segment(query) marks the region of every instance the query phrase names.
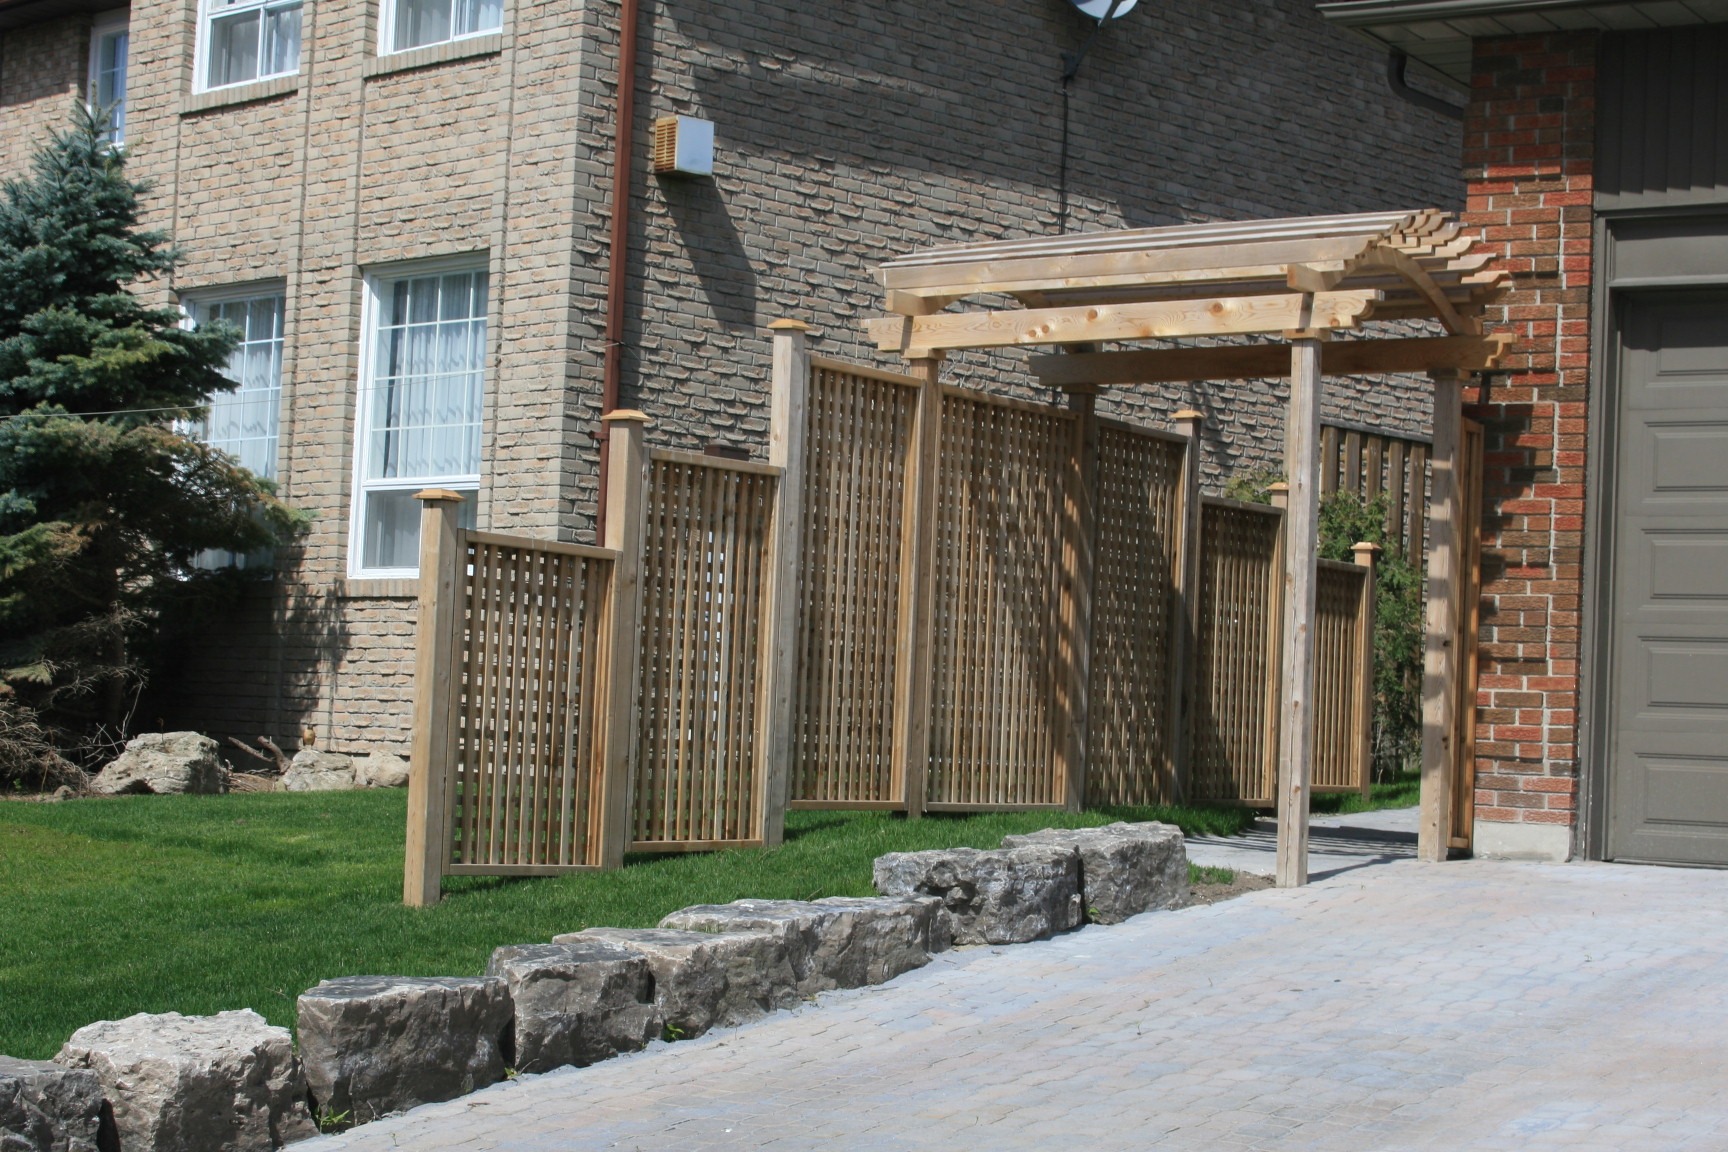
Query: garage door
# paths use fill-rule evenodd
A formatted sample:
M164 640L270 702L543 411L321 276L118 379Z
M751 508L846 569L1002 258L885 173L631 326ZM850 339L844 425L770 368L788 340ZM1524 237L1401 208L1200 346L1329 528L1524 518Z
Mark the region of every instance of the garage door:
M1619 416L1615 448L1616 531L1611 609L1610 796L1609 855L1622 860L1728 865L1728 290L1703 293L1651 293L1619 299Z

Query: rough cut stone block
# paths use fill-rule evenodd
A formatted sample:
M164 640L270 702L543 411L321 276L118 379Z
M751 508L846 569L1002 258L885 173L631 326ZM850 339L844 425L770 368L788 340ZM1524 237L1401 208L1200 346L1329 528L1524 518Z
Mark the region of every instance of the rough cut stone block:
M597 928L553 938L556 944L602 939L633 951L646 958L654 977L655 1000L669 1037L681 1039L694 1038L717 1026L736 1026L798 1001L797 981L782 934L771 931L699 932L664 929L631 929Z
M513 1065L523 1072L543 1072L567 1065L585 1066L624 1052L639 1050L661 1033L661 1018L655 1003L654 979L647 958L632 950L607 941L585 940L581 942L508 946L494 951L486 974L506 981L513 1006Z
M912 898L857 898L834 897L813 901L738 900L730 904L696 906L675 912L662 920L661 928L714 933L768 931L781 939L795 976L798 995L807 996L826 990L879 984L928 962L929 954L949 947L949 933L938 901Z
M122 1020L97 1022L75 1031L55 1059L61 1066L94 1072L109 1103L121 1152L244 1152L272 1149L316 1134L305 1101L306 1084L287 1029L270 1026L255 1012L240 1009L208 1017L188 1017L176 1013L135 1015Z
M224 771L215 741L196 732L145 733L129 741L121 755L104 767L90 785L92 791L101 794L144 793L167 794L190 793L213 794L225 791Z
M409 781L410 767L407 761L391 753L375 751L354 761L354 777L356 786L364 788L391 788L406 787Z
M104 1097L102 1085L96 1074L88 1069L71 1069L46 1061L24 1061L0 1055L0 1152L98 1152Z
M1002 842L1004 849L1046 844L1078 850L1081 861L1081 890L1087 918L1099 924L1114 924L1151 909L1178 907L1188 898L1188 866L1184 837L1177 826L1154 822L1129 824L1119 822L1105 827L1078 829L1046 829L1029 834L1005 836Z
M291 792L305 792L351 790L357 787L354 762L349 756L312 749L302 749L296 753L281 781L284 790Z
M873 870L876 889L890 896L929 896L938 898L951 920L954 942L962 944L1009 944L1041 939L1078 926L1082 921L1079 856L1072 847L1038 846L995 850L963 848L887 854L876 859Z
M298 1039L314 1104L362 1123L425 1103L448 1100L491 1084L503 1078L505 1067L502 1045L511 1020L511 1005L504 980L488 978L360 976L321 982L298 999Z

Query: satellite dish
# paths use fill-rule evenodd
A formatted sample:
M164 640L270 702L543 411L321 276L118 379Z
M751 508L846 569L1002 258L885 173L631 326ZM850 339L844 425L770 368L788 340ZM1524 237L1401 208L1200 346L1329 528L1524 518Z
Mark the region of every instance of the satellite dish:
M1095 20L1103 21L1106 17L1119 18L1134 8L1137 0L1069 0L1072 4L1087 16ZM1113 4L1115 11L1111 12Z

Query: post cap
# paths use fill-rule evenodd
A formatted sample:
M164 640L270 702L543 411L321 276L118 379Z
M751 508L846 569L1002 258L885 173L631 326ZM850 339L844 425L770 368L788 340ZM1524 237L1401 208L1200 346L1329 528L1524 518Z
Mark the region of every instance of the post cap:
M415 494L415 499L429 503L443 502L460 503L464 502L465 497L459 493L451 490L439 488L431 488L420 491Z
M1289 496L1289 483L1282 481L1276 481L1268 486L1269 498L1273 505L1282 509L1287 507Z
M603 414L600 419L602 423L639 423L647 426L653 422L643 411L633 409L617 409L611 412Z
M813 331L812 326L800 320L789 318L781 318L770 322L766 327L772 331L795 331L808 332Z
M1351 547L1358 563L1372 563L1383 551L1382 546L1369 542L1358 542Z

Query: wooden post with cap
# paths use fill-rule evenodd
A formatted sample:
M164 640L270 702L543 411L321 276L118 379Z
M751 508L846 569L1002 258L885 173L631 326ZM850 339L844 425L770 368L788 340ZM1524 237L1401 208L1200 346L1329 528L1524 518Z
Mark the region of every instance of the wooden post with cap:
M1357 719L1356 752L1361 773L1361 793L1365 798L1371 793L1373 774L1373 725L1375 694L1375 643L1377 592L1377 563L1383 549L1372 542L1357 542L1352 549L1354 563L1365 569L1357 625L1354 670L1356 694L1354 704Z
M1189 407L1174 413L1175 430L1185 438L1175 582L1176 605L1172 615L1173 636L1169 656L1169 727L1166 738L1167 798L1172 802L1183 803L1189 782L1192 741L1191 722L1196 709L1198 636L1199 625L1203 503L1200 482L1201 433L1204 425L1204 413Z
M646 522L648 462L644 435L650 419L638 410L617 409L601 417L608 426L611 446L608 458L604 547L616 552L608 609L601 719L599 794L596 862L603 868L620 868L632 837L632 796L637 756L638 681L643 607L643 544Z
M460 688L455 667L460 609L463 541L459 520L463 495L446 489L427 489L415 495L422 503L420 531L419 584L404 873L403 902L410 907L427 907L440 901L444 866L450 855L449 808L455 760L455 709Z
M1422 693L1423 728L1417 857L1427 861L1445 861L1449 854L1453 780L1457 661L1454 641L1458 617L1459 511L1456 469L1461 425L1462 373L1454 371L1430 372L1434 384L1425 616L1424 673Z
M772 338L769 463L783 470L776 483L769 583L764 613L765 629L758 728L764 763L759 779L762 840L767 847L781 844L790 786L797 665L797 645L807 427L806 418L810 373L808 342L811 326L795 319L777 319L768 325Z
M900 601L896 628L897 658L895 672L892 753L896 780L901 784L908 817L917 818L923 814L927 791L934 633L937 490L942 419L941 353L910 360L908 371L921 381L914 425L913 440L906 471L900 571Z

